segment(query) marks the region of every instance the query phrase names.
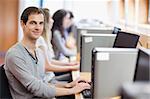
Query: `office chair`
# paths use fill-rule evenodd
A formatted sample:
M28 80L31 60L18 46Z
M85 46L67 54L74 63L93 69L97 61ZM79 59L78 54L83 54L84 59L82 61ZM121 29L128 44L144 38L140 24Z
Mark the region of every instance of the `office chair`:
M4 64L0 66L0 99L12 99L12 98L9 88L8 80L6 76L4 68Z

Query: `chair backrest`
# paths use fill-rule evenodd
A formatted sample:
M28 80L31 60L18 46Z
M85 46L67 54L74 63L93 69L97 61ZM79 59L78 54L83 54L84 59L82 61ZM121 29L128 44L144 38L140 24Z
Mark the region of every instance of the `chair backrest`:
M9 88L8 80L6 76L4 68L4 64L0 66L0 99L12 99L12 98Z

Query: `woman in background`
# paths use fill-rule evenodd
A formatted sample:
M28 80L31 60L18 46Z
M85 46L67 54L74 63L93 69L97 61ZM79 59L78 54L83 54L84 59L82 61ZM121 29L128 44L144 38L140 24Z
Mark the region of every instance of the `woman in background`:
M52 19L53 17L54 22L52 28L52 43L54 48L54 52L56 56L56 59L61 60L65 59L65 57L75 56L76 54L76 49L69 49L66 45L66 41L68 36L68 32L67 30L70 26L70 13L68 11L61 9L57 11L56 11L53 16Z
M67 74L62 76L56 77L55 76L53 72L64 72L68 71L77 70L79 69L78 63L77 62L71 63L58 61L53 59L54 58L54 54L50 40L51 40L51 30L50 32L53 22L53 21L50 15L49 10L50 9L45 8L43 9L42 9L45 15L45 19L44 30L42 36L37 40L36 45L44 51L47 62L46 62L47 64L45 68L47 72L46 71L46 75L44 79L46 81L51 81L54 77L56 78L60 78L57 80L66 80L68 79L67 77L71 77ZM70 80L70 78L69 79Z

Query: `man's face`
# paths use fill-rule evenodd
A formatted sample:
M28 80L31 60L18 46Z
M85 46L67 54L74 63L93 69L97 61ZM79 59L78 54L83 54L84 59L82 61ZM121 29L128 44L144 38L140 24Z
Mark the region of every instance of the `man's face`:
M25 25L22 21L22 26L24 34L24 37L25 35L28 39L32 40L35 40L39 38L41 35L43 31L44 23L44 18L43 14L31 14L28 18L28 20Z

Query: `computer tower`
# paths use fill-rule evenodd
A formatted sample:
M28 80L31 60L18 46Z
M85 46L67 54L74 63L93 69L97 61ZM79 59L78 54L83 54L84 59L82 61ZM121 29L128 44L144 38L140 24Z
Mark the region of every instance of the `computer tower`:
M94 48L92 54L93 58L92 63L92 93L93 99L109 99L110 97L114 97L119 95L119 90L121 86L124 82L133 82L133 80L135 68L136 63L137 55L138 50L137 49L119 48Z
M85 34L81 35L81 44L80 48L81 46L80 55L80 68L81 72L91 72L91 61L92 57L91 59L92 55L91 57L92 53L92 49L95 47L106 47L108 48L113 46L116 35L117 34Z

